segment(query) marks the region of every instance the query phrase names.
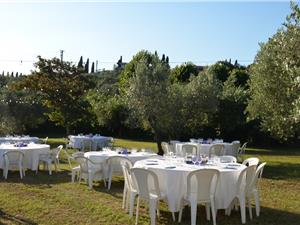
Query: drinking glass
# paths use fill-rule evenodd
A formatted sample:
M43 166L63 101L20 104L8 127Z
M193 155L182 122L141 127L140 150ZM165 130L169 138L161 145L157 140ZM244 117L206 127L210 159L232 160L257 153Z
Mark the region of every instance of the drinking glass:
M197 160L197 156L196 155L192 155L192 161L194 165L196 164Z

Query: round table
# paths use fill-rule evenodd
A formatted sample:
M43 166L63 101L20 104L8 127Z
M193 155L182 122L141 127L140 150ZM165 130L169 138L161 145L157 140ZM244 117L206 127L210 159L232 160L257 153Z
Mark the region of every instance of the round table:
M0 147L0 168L3 168L3 154L7 151L15 150L20 151L24 153L24 166L26 169L30 169L36 171L38 167L39 159L40 154L47 154L50 149L50 145L42 144L37 144L31 143L24 147L16 147L12 144L1 144Z
M152 160L154 159L148 160L146 159L135 163L134 168L145 168L150 170L156 173L158 177L159 183L159 187L162 193L166 194L169 211L174 212L178 212L180 208L181 201L187 190L187 175L192 171L199 169L211 168L220 170L220 178L217 186L215 198L216 200L216 209L226 209L230 204L235 196L236 192L237 182L240 172L246 167L240 164L221 164L217 166L215 165L189 165L191 164L173 162L168 160Z
M9 143L21 142L26 143L35 142L39 141L39 138L37 137L24 136L16 137L12 136L9 136L5 137L0 137L0 143L11 142Z
M70 141L70 145L72 148L76 148L80 149L82 146L83 139L84 140L90 140L92 143L92 150L94 151L98 149L96 148L101 148L105 146L109 140L111 138L103 136L99 136L95 135L96 136L91 136L77 135L79 136L70 135L69 137Z
M114 151L90 151L92 152L87 152L83 155L88 158L93 162L96 163L105 163L106 159L110 157L111 156L123 156L129 159L132 163L133 164L138 161L141 160L149 158L149 157L157 155L158 154L146 152L133 152L130 154L119 154L118 152ZM122 172L122 169L120 165L114 165L114 171L118 172ZM104 164L101 164L105 167L103 169L105 174L109 173L108 172L108 165Z

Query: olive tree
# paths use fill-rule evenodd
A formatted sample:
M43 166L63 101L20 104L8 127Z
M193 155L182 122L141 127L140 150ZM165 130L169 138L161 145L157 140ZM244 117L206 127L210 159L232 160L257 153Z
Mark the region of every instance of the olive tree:
M292 12L287 18L287 20L283 27L279 29L275 35L270 38L267 43L260 45L260 49L255 59L252 69L252 75L250 79L250 87L251 95L247 110L249 114L249 119L259 119L263 130L268 132L274 137L281 140L286 140L296 135L299 130L300 114L300 26L300 10L295 3L291 3Z

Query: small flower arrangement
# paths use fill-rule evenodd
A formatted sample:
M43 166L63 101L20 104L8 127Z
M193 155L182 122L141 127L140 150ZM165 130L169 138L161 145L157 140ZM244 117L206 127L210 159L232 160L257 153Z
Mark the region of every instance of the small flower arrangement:
M29 145L27 143L19 142L15 144L14 143L14 147L26 147Z

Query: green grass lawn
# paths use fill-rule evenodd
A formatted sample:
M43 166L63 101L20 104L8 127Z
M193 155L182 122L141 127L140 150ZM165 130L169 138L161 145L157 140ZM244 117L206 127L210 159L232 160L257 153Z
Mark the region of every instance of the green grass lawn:
M128 214L123 211L121 207L122 199L123 179L118 177L113 180L111 191L106 190L102 182L94 184L94 189L89 190L85 183L71 183L70 171L65 159L63 159L59 171L51 176L49 176L47 171L40 171L37 175L33 172L27 171L25 178L21 181L17 172L9 172L9 178L5 181L1 175L0 182L0 224L134 224L134 218L130 219ZM247 224L266 225L300 225L300 151L287 149L278 149L274 150L266 149L255 149L249 148L245 157L255 156L268 163L264 171L264 177L261 183L261 200L262 208L260 217L256 217L250 222L247 213ZM141 148L149 148L156 149L156 145L151 142L134 141L130 140L116 139L114 144L117 146ZM224 210L219 210L217 217L217 224L222 225L241 224L240 219L240 213L234 211L230 217L224 216ZM160 204L161 214L156 224L178 224L172 222L172 218L171 214L167 209L166 204ZM213 224L206 221L204 207L199 208L197 220L198 224ZM144 207L141 211L140 224L149 224L149 218L148 213ZM190 210L186 207L181 224L190 224ZM64 143L64 139L49 139L49 143L53 146Z

